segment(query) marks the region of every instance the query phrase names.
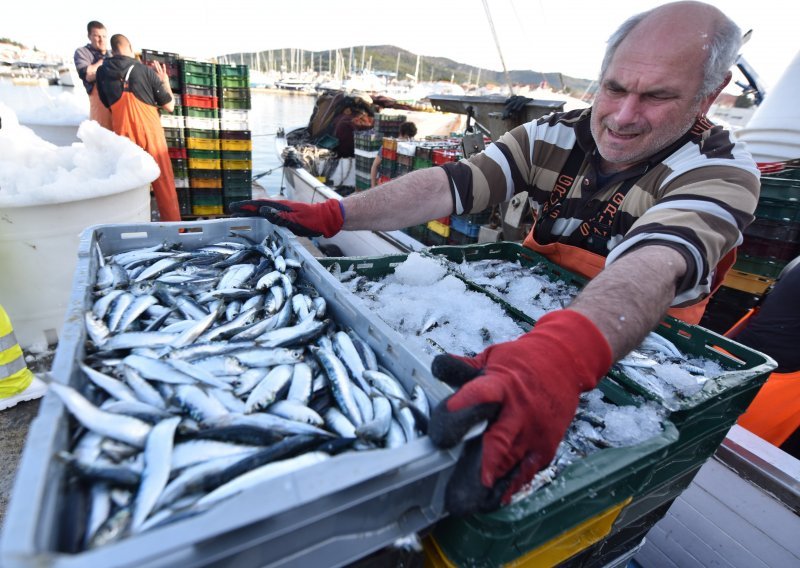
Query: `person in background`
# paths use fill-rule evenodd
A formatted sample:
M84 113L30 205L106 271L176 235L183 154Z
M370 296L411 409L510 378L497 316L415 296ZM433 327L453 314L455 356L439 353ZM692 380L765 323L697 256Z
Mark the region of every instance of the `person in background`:
M741 30L717 8L700 2L684 1L662 5L628 19L609 39L600 74L598 92L591 108L555 113L512 129L482 152L462 161L411 172L369 191L319 203L248 201L230 206L239 215L259 215L278 225L290 225L295 234L332 236L342 230L394 230L452 214L475 214L526 190L534 203L535 224L523 244L563 267L591 279L570 305L542 316L531 331L513 341L492 345L474 357L440 354L432 362L432 374L458 389L433 410L428 430L432 442L443 449L457 445L472 427L488 421L482 435L468 439L446 488L445 505L453 515L495 510L550 463L576 411L580 394L595 387L614 362L636 348L666 313L694 324L699 321L709 297L733 262L743 229L752 221L759 194L759 171L753 159L731 133L705 118L711 105L728 82L742 42Z
M161 221L180 221L180 213L173 172L164 133L157 108L162 108L171 113L174 108L174 101L165 67L158 62L151 68L136 60L129 40L123 34L115 34L110 38L113 57L106 61L97 73L97 85L101 102L111 110L113 131L119 135L128 137L152 156L160 168L160 176L152 183Z
M403 122L400 127L398 141L405 142L413 140L417 133L417 126L412 122ZM375 187L377 184L378 172L382 159L383 148L381 148L375 158L371 167L370 178L370 188Z
M333 129L333 136L337 139L338 143L334 150L340 158L354 157L355 151L354 132L358 130L367 130L372 128L374 124L374 114L372 98L367 93L355 92L345 98L341 112L334 120Z
M760 306L749 313L745 320L737 324L727 335L738 342L769 355L778 363L777 369L771 374L746 411L739 419L738 423L763 439L800 459L800 296L800 256L786 267L771 289L765 296Z
M97 21L90 21L87 25L89 43L76 49L74 53L74 62L78 75L82 80L90 101L89 119L97 121L102 127L112 130L110 110L101 103L95 88L96 72L103 63L105 59L111 56L108 47L107 31L104 25Z

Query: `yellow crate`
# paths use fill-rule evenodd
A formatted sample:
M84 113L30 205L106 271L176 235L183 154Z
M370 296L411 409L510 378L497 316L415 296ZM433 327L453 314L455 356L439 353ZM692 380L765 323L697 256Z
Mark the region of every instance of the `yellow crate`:
M775 278L771 278L763 276L732 269L727 273L723 283L724 286L738 290L758 295L762 295L773 282Z
M188 159L190 169L196 169L217 170L221 169L221 160L217 159L210 159L192 158Z
M397 139L392 137L384 137L382 142L382 146L388 150L396 152L397 148Z
M558 536L519 557L506 565L521 568L532 568L546 566L554 566L607 537L610 533L614 523L623 508L631 502L633 498L629 497L620 503L595 516L588 519ZM425 565L429 568L455 568L455 564L446 556L432 535L428 535L423 541L423 552L425 560Z
M446 238L450 236L450 226L444 224L438 221L434 220L428 222L427 225L428 229L441 236Z
M221 149L225 151L252 151L252 140L237 140L221 139Z
M186 139L186 146L188 149L199 150L220 150L220 139L198 138L194 138L190 137Z
M221 178L208 179L200 178L190 178L190 187L194 188L213 189L222 189L223 186Z
M221 160L223 170L252 170L252 160Z
M216 205L214 206L193 206L192 211L193 215L223 215L223 205Z

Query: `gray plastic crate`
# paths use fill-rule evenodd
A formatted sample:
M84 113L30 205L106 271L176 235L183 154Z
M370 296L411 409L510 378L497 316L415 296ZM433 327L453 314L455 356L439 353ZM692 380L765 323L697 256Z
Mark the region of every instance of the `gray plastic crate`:
M71 530L81 522L82 493L67 489L64 466L51 456L68 447L69 417L57 396L50 394L43 399L38 417L32 424L12 494L0 545L0 566L55 567L99 566L107 567L274 566L336 566L350 563L403 537L427 527L443 516L443 491L459 450L439 451L424 437L397 449L347 453L247 490L199 515L90 551L70 553ZM293 236L261 219L226 219L213 221L161 224L109 225L90 227L82 235L70 302L52 371L53 380L80 388L85 380L76 367L84 355L85 332L82 315L89 305L97 263L96 246L106 255L152 245L166 240L180 242L188 250L227 237L231 229L249 232L254 239L275 232L286 245L285 257L303 261L302 275L327 299L329 311L338 323L351 327L374 348L380 362L408 386L417 381L426 391L433 405L449 393L449 389L432 378L427 368L382 321L358 308L351 295L298 244Z

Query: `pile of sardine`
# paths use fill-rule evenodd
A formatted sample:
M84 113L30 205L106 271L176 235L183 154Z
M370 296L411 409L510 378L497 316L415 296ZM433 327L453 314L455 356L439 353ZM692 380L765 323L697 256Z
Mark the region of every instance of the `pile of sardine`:
M424 433L429 413L427 396L417 384L411 393L379 363L369 345L350 329L341 329L327 314L325 299L299 277L300 263L284 256L284 246L270 238L257 243L240 233L218 242L190 251L166 244L104 256L99 252L93 304L84 316L87 335L86 358L78 364L88 387L80 391L55 382L51 387L82 427L75 430L71 451L58 453L72 474L71 482L88 488L90 506L82 546L93 548L208 509L212 505L251 486L320 461L340 451L398 447Z

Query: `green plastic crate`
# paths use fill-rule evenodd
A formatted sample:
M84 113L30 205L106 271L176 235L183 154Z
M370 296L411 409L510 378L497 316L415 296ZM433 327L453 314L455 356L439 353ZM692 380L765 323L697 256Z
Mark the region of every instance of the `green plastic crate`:
M184 116L200 118L219 118L219 109L209 109L194 107L184 107L183 112Z
M249 77L249 67L246 65L239 65L219 64L216 69L218 76L225 77Z
M224 99L219 102L220 109L227 109L248 110L252 108L252 104L250 99L235 99L227 100L229 99Z
M800 199L800 180L788 178L773 176L766 177L762 176L760 180L761 185L760 198L764 198L778 200L795 200Z
M182 71L195 74L201 74L206 75L215 73L215 68L218 68L217 64L190 60L183 59L180 66Z
M222 160L252 160L252 151L236 151L222 150L221 155Z
M213 87L217 85L216 75L213 73L196 73L184 71L181 74L181 79L184 84L205 87Z
M218 86L225 88L238 88L242 89L249 88L249 77L220 76L218 82Z
M188 149L187 152L190 159L197 159L220 160L220 151L216 150L202 150Z
M774 220L791 223L800 222L800 199L795 198L781 199L775 199L763 197L760 198L755 211L755 215L757 218Z
M579 528L604 514L616 515L635 500L678 437L678 430L667 419L661 434L634 446L604 449L571 464L550 485L535 492L515 503L488 514L475 515L465 518L446 517L433 528L432 537L439 549L452 565L482 567L502 566L516 561L525 564L524 557L544 551L552 553L552 540L566 535L566 542L557 548L563 561L591 544L591 531L583 531ZM636 404L636 399L612 382L601 381L599 386L608 400L620 405ZM528 565L538 565L543 561L534 557ZM604 534L595 534L595 538L604 538Z
M251 101L251 93L249 87L226 87L222 84L217 92L220 100L242 100Z
M762 258L754 257L744 254L738 254L734 269L747 273L773 278L777 277L786 265L787 261L776 259Z
M188 128L184 130L186 138L216 139L220 139L219 130L195 129Z

